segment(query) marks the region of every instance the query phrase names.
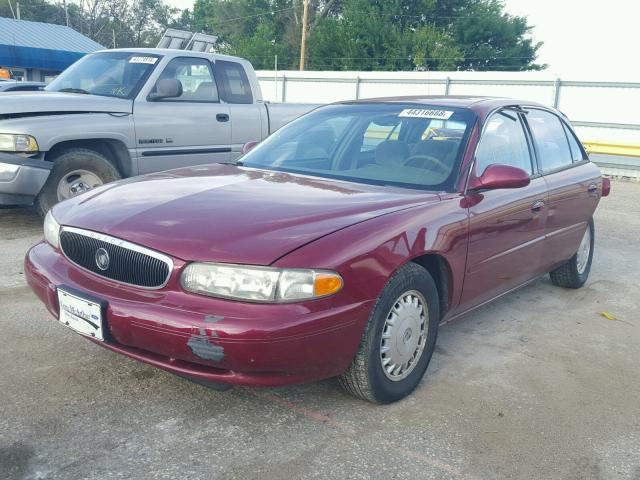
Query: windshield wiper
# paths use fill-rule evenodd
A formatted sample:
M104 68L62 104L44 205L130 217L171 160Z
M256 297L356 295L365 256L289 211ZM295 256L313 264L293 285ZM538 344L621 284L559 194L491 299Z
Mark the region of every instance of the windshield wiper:
M77 88L65 88L58 90L59 92L72 93L84 94L88 95L92 94L90 92L83 89Z
M237 161L227 161L219 162L220 164L229 165L239 166L243 166L243 162L239 160L235 160Z

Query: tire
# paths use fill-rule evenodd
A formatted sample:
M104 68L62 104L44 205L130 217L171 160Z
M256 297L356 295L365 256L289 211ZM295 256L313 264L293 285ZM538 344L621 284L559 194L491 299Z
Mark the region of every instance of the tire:
M76 189L78 194L100 185L120 179L121 176L116 167L103 155L93 150L81 148L72 148L62 151L54 160L54 164L50 174L36 199L35 205L40 215L44 216L54 204L75 195L71 193L66 197L61 195L59 190L71 190L75 187L74 180L80 187ZM84 178L86 182L78 181ZM78 172L82 173L76 176Z
M550 272L551 281L555 285L560 287L576 289L582 287L588 279L593 257L595 232L593 219L591 219L588 224L587 228L577 252L564 264ZM588 252L583 251L588 245Z
M352 362L345 372L338 377L338 381L344 390L357 397L379 404L391 403L402 399L414 390L424 375L434 350L440 318L439 299L436 285L432 277L426 269L414 263L409 263L400 268L387 283L372 310L358 350ZM420 330L410 318L422 318L425 331L421 344L418 336L418 345L422 345L422 350L416 356L419 346L408 356L415 355L415 361L407 368L405 373L396 374L395 379L391 379L383 367L383 363L388 361L387 368L398 358L402 359L398 350L391 347L400 340L409 353L414 347L410 342L416 342L416 332L410 331L407 335L407 330ZM416 310L412 310L413 315L400 312L396 309L404 299L409 299L408 294L414 295L418 302L424 302L425 317L415 317ZM396 315L395 320L398 326L388 327L387 320L395 311ZM393 327L397 328L391 339L386 339L383 347L383 330L388 337ZM390 348L389 352L382 356L384 348ZM398 355L396 359L391 357Z

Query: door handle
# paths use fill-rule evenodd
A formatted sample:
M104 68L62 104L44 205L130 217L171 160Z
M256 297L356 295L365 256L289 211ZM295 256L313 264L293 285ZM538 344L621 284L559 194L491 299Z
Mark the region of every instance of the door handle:
M539 212L545 206L545 202L542 200L537 200L532 204L531 209L534 212Z
M227 114L217 114L216 116L216 120L220 122L225 122L229 121L229 115Z
M591 183L588 187L587 189L589 194L596 193L597 193L598 189L598 185L595 183Z

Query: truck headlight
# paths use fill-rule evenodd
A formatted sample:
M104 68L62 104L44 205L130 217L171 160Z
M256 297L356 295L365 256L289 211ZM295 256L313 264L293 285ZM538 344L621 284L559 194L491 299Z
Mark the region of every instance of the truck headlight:
M7 152L32 153L38 152L39 148L38 144L35 138L29 135L21 134L0 134L0 151Z
M59 242L60 224L56 220L50 210L45 216L44 225L44 237L47 242L55 248L59 248Z
M334 272L322 270L302 269L281 269L269 267L208 263L192 263L186 267L181 277L182 286L188 291L200 294L217 297L258 302L289 302L324 297L338 292L343 287L343 281L340 275Z

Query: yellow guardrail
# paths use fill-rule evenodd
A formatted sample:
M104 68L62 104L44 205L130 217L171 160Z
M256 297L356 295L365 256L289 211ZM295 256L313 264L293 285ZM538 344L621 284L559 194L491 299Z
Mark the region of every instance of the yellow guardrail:
M607 142L589 141L582 141L583 145L587 151L590 153L625 156L640 157L640 145L619 144Z
M622 144L599 141L581 141L588 153L611 155L636 157L640 157L640 144ZM390 129L380 129L372 128L366 134L367 138L376 139L387 139ZM399 133L395 132L390 138L396 139L398 134Z

